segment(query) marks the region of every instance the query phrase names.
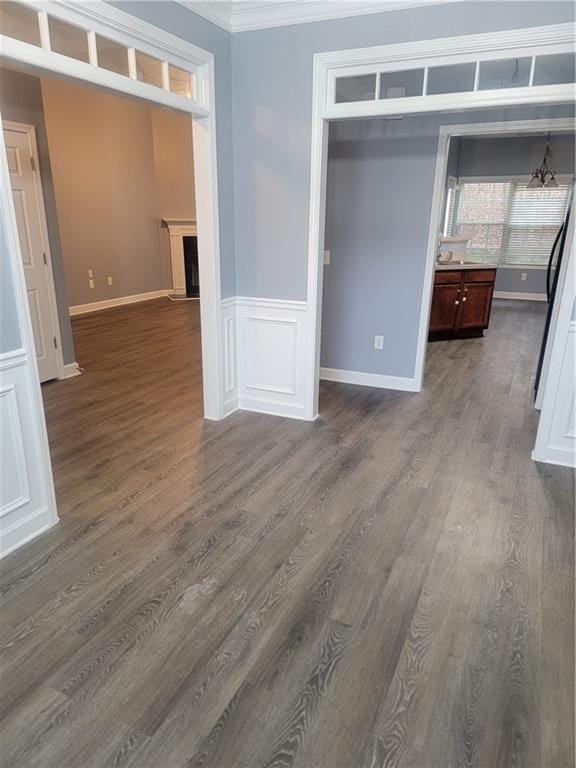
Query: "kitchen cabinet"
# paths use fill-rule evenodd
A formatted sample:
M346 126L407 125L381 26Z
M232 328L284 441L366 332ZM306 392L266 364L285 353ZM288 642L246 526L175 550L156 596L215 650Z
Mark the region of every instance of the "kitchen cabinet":
M447 269L436 269L429 329L429 339L434 340L454 338L467 338L481 336L489 324L496 272L496 268L456 267Z

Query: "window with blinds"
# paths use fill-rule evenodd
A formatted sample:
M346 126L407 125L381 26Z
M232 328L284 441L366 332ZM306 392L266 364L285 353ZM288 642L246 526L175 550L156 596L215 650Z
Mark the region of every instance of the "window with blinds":
M547 264L554 239L565 216L569 198L571 183L567 180L558 182L557 188L528 189L526 179L513 179L504 181L462 181L455 193L449 196L446 218L450 235L469 237L466 260L481 262L494 262L504 265L518 265L543 266Z

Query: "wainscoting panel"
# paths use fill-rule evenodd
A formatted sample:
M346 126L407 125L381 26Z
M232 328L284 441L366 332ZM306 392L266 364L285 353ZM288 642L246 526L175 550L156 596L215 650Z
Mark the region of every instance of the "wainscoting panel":
M57 517L51 487L51 478L46 477L46 461L41 449L46 436L39 434L37 415L32 408L34 383L30 368L36 362L23 350L0 354L0 465L1 469L0 488L0 556L4 556L56 523Z
M224 372L224 414L227 415L238 409L238 386L237 345L237 316L236 297L222 300L222 318L223 330L222 334L223 342Z
M306 324L307 319L306 302L237 297L236 301L238 365L238 403L240 408L296 418L304 418L304 379Z
M574 373L576 369L576 321L572 321L569 328L552 420L545 460L554 463L568 466L576 467L576 382Z

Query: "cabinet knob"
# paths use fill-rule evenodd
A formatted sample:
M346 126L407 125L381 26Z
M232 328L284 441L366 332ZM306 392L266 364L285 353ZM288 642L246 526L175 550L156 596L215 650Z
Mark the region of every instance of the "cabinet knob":
M459 300L456 300L455 303L455 305L459 305L460 301L459 303Z
M462 301L465 302L466 302L467 298L466 300L466 297L463 297Z

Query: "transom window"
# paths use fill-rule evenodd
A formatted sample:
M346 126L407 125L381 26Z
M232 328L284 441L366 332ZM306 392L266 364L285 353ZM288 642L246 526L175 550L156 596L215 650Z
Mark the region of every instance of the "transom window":
M167 61L162 61L143 51L133 49L95 33L91 30L78 26L41 9L38 3L24 3L0 0L0 35L104 69L154 87L163 89L188 100L199 100L198 73L192 67L188 70Z
M558 186L532 189L527 188L527 178L512 178L508 180L462 181L448 196L447 225L447 235L469 237L465 259L469 261L496 263L511 266L546 266L558 230L565 217L569 199L571 184L570 179L558 180Z
M448 64L440 64L400 70L369 72L362 71L334 78L333 102L337 104L442 95L527 87L558 85L575 82L576 59L574 53L555 53L532 56L520 56L512 58L462 61Z

